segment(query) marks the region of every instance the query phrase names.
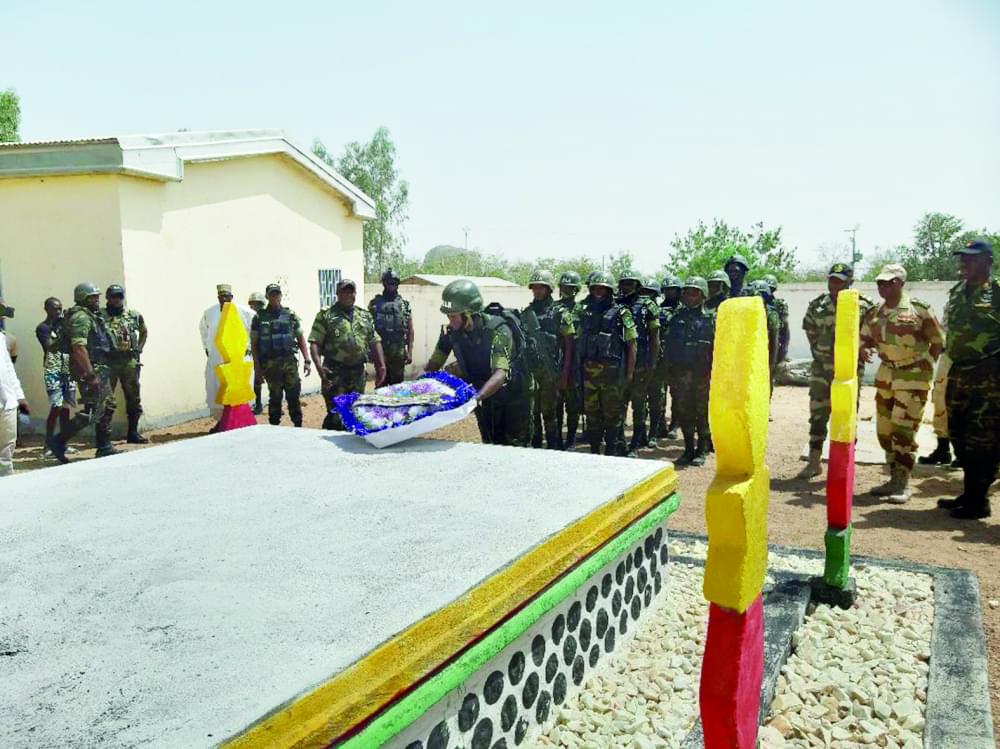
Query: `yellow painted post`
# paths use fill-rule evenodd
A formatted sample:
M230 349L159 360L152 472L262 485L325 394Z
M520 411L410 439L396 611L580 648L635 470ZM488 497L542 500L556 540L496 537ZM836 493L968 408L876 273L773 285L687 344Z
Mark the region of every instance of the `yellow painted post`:
M248 349L248 337L243 322L234 304L227 302L223 307L215 339L215 344L224 362L214 367L220 384L216 397L216 402L221 405L234 405L245 404L254 398L254 391L250 381L253 367L252 363L244 360Z

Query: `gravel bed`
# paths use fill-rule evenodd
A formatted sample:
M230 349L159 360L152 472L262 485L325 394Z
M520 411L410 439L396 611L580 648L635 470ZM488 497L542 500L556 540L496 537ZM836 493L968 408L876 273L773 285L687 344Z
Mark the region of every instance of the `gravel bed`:
M932 580L926 575L860 565L853 570L858 587L858 604L850 610L810 606L805 623L795 635L795 650L778 677L774 701L761 734L761 747L898 747L917 749L922 743L933 610ZM671 561L666 594L648 611L628 649L609 658L576 695L555 712L549 728L532 746L580 749L679 747L697 718L699 677L708 607L701 590L703 567ZM822 573L822 560L772 552L768 569L815 575ZM703 559L708 549L704 541L675 540L670 543L671 555Z

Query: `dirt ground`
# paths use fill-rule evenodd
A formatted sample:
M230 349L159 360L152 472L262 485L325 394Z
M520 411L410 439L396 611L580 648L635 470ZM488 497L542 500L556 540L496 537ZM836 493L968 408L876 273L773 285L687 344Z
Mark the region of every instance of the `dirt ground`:
M994 502L995 516L987 521L958 521L935 507L937 498L957 495L961 490L961 471L917 467L913 499L904 506L890 505L863 493L884 480L882 466L857 466L853 545L855 553L888 558L908 559L922 563L971 569L978 575L983 607L982 614L988 640L990 681L995 733L1000 737L1000 606L990 606L1000 600L1000 498ZM807 440L808 393L806 388L777 387L773 398L768 461L772 477L769 517L769 538L772 543L822 550L825 521L824 477L805 482L794 478L803 465L798 456ZM679 470L682 505L672 521L677 528L700 533L705 533L703 506L705 492L714 474L714 459L710 457L705 467ZM205 434L213 423L207 418L148 433L152 446ZM24 446L15 452L18 472L54 466L51 460L42 458L39 438L27 437ZM475 421L471 418L428 436L435 438L479 442ZM324 416L322 399L313 395L304 401L304 426L319 428ZM642 451L642 459L674 460L682 453L681 444L673 442L663 449ZM873 389L863 388L860 419L874 418ZM73 443L81 450L73 459L89 459L94 451L90 445ZM119 445L123 449L149 449L144 447Z

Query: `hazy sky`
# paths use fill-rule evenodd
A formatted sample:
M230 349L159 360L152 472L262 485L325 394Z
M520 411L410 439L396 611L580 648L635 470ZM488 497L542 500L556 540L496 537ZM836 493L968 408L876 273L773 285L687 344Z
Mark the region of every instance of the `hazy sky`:
M400 2L131 2L42 2L5 8L0 56L0 88L14 87L22 98L22 139L39 139L203 129L279 127L306 146L317 136L334 152L386 125L398 146L400 172L412 185L408 249L418 255L437 243L462 244L462 226L470 226L470 245L518 258L632 251L645 270L661 266L669 239L701 219L780 225L806 265L817 260L820 246L845 241L844 229L858 224L861 249L907 241L917 217L930 209L955 213L973 227L1000 227L1000 4L997 0L851 1L470 3Z

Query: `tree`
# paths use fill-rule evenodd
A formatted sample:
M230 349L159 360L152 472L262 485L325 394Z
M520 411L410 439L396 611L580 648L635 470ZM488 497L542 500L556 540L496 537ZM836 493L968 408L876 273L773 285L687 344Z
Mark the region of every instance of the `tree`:
M885 265L891 263L895 263L902 264L902 258L904 254L909 248L905 245L897 245L896 247L888 249L884 249L877 247L873 250L868 260L868 265L865 272L861 275L861 280L868 281L874 281L876 277Z
M900 258L911 278L923 280L948 280L957 278L957 268L952 253L964 243L964 226L962 221L955 216L937 212L924 214L914 228L914 237L912 245L904 248Z
M379 127L369 143L352 142L346 145L342 156L335 161L320 140L314 141L313 152L374 200L376 208L376 218L367 222L364 227L364 259L366 281L376 281L383 270L392 267L401 267L404 262L403 249L405 238L403 226L408 216L409 184L400 178L395 165L396 149L387 128Z
M711 228L701 221L684 236L676 235L670 243L669 263L662 269L661 274L672 272L685 278L694 275L706 277L714 271L723 269L726 260L733 254L741 254L746 258L749 266L748 280L757 279L767 274L773 274L782 282L794 276L796 264L795 250L782 246L781 227L765 230L763 221L753 225L747 233L718 219L713 219Z
M0 91L0 142L19 142L20 109L19 96L12 90Z
M634 264L634 259L630 252L623 250L616 254L611 256L608 265L607 270L616 280L621 278L624 273L628 271L635 271Z

